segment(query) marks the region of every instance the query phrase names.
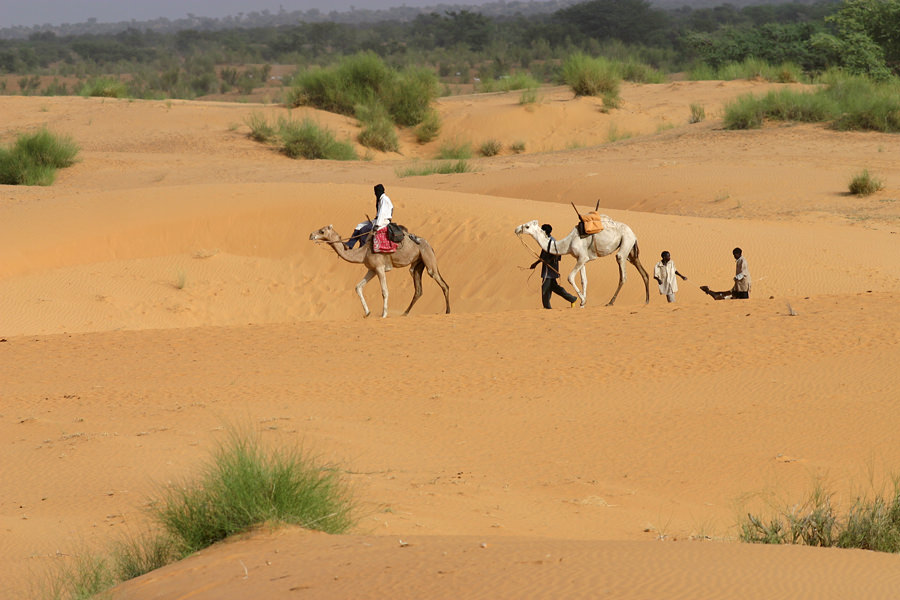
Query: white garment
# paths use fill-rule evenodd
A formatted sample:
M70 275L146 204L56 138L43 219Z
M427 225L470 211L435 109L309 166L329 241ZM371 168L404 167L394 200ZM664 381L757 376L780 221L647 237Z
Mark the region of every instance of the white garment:
M376 230L386 226L392 221L393 205L386 193L383 193L378 200L378 210L374 224Z
M666 263L659 261L656 265L654 271L654 277L660 280L659 287L660 294L665 295L673 294L678 291L675 262L670 260Z

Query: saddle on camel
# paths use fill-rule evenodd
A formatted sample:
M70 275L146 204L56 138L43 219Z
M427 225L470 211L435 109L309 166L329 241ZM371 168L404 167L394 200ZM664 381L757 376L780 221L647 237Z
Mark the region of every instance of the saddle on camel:
M579 235L583 238L600 232L604 228L602 223L601 216L597 211L599 208L599 198L594 210L583 216L572 202L572 205L579 218L577 228Z
M373 251L377 253L391 253L395 252L406 236L407 232L406 228L398 224L390 223L382 228L378 229L373 237Z

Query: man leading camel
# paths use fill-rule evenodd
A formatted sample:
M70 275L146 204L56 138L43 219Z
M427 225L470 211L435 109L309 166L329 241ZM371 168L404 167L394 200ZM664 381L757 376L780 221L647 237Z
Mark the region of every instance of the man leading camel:
M573 307L578 298L569 293L558 283L560 255L551 253L551 245L556 243L556 240L551 236L552 226L548 224L544 224L540 227L549 237L546 249L542 249L539 259L532 264L529 268L534 269L538 264L543 263L542 270L542 304L545 309L551 309L550 299L552 294L555 293L563 297Z

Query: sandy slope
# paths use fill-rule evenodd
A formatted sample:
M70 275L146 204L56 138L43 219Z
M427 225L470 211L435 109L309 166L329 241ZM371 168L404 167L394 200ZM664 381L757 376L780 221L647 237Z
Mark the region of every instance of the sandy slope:
M834 132L819 126L773 126L753 132L723 132L717 119L728 99L772 86L756 82L681 82L624 88L622 108L603 114L599 102L549 87L535 105L519 105L517 93L441 99L444 140L503 141L502 156L472 160L473 173L400 178L398 169L431 160L441 141L418 147L405 132L402 151L361 162L293 161L247 139L245 120L255 111L287 116L280 107L206 102L134 102L76 98L0 97L3 142L41 123L76 138L83 158L48 188L0 188L0 437L2 598L32 594L40 572L146 526L143 507L159 485L192 474L231 425L256 428L267 444L300 444L345 469L363 509L357 533L337 538L292 530L254 533L122 586L121 598L366 597L533 597L889 598L900 579L899 558L857 551L742 546L733 542L740 514L801 502L819 479L845 504L899 471L896 361L900 358L898 249L900 149L891 135ZM602 210L634 228L647 270L665 248L688 278L671 306L651 287L651 304L633 268L615 307L604 307L618 279L612 257L590 263L587 308L540 311L538 275L528 270L536 245L513 235L515 225L536 218L563 233L575 223L571 205L591 209L599 198ZM406 270L389 274L391 318L365 320L352 288L364 272L306 238L329 222L344 234L372 208L371 184L385 183L400 221L432 242L451 291L453 314L444 316L441 292L426 276L423 298L408 318L399 318L413 292ZM714 303L697 286L730 287L733 246L743 246L755 280L752 300ZM846 196L846 182L864 167L883 177L887 189L865 200ZM316 119L342 136L353 136L353 120L314 111L293 111ZM691 103L704 104L709 121L687 125ZM374 282L365 293L376 313L382 300ZM525 143L525 154L508 153L514 142Z

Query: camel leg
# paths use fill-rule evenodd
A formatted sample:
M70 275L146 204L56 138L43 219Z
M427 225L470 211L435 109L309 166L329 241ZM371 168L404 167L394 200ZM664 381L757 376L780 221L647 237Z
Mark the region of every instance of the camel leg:
M364 277L356 286L356 291L364 309L365 315L363 316L367 317L370 315L370 311L365 300L363 292L363 288L375 275L375 271L369 270Z
M379 281L381 285L383 300L383 309L382 318L386 318L388 313L388 298L389 294L388 289L385 270L383 266L380 266L376 271Z
M580 300L580 308L585 307L586 299L587 279L586 274L585 263L579 258L577 261L575 266L567 277L567 280L576 292ZM580 274L582 285L580 290L575 281L576 272Z
M424 269L424 264L420 261L410 266L410 273L413 279L414 285L414 295L409 305L403 314L403 316L407 316L414 305L422 295L422 273Z
M649 304L650 293L649 292L649 275L642 265L639 260L639 253L637 245L636 243L629 256L629 261L636 267L644 282L645 286L645 304Z
M614 303L627 277L625 270L626 262L626 257L620 252L616 254L616 260L619 267L619 280L617 288L611 299L606 306L612 306Z
M449 314L451 312L450 307L449 290L449 286L446 282L442 277L437 268L433 269L434 270L429 270L429 274L438 284L441 288L443 292L445 299L445 314Z

